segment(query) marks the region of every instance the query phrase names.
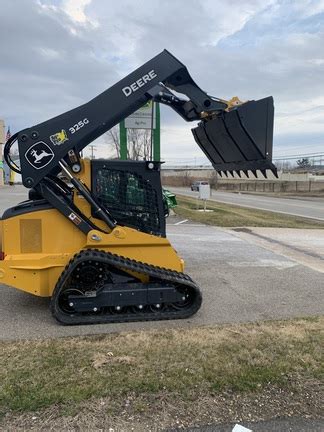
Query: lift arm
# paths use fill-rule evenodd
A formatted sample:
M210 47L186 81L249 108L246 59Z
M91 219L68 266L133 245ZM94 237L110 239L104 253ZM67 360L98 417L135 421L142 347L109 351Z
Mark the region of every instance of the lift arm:
M152 99L168 105L187 121L201 120L198 126L192 130L196 141L218 172L246 171L259 169L265 174L266 169L277 171L271 162L273 117L273 101L271 97L258 101L251 101L228 110L227 102L208 95L198 87L189 74L186 67L169 52L164 50L116 84L87 103L49 120L15 134L7 143L5 149L5 158L10 166L21 172L23 183L27 188L33 188L49 175L56 176L62 167L62 161L70 167L72 171L78 172L79 153L94 140ZM10 146L17 139L20 158L20 168L14 167L10 158ZM171 92L171 89L188 97L183 100Z

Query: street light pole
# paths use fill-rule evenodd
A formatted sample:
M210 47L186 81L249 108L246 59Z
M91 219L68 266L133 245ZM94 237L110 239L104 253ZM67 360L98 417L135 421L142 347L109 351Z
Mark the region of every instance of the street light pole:
M90 145L91 151L91 157L92 161L94 158L94 154L95 146L94 145Z

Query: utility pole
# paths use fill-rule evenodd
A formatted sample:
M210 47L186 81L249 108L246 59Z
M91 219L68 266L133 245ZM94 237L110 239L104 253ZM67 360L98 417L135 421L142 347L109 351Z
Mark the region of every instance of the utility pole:
M93 145L88 146L90 147L91 151L91 159L93 160L95 158L94 154L95 146Z

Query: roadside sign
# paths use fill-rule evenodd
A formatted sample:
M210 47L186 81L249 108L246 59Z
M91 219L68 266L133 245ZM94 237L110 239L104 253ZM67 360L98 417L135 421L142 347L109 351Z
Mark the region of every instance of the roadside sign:
M208 199L210 199L210 185L208 184L200 184L199 187L199 199L204 201L204 212L206 212L206 204Z
M208 184L200 184L199 187L199 199L206 200L208 200L210 197L210 185Z
M153 102L149 100L145 105L125 119L125 128L146 129L152 129L152 111L153 107L152 106ZM156 127L156 110L154 110L153 123L153 129L157 128Z

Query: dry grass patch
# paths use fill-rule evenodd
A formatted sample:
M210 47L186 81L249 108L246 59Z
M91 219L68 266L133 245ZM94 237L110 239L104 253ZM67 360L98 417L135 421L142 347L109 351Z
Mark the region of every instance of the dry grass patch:
M246 208L227 204L219 203L212 201L208 201L207 210L213 210L213 212L197 212L197 200L185 196L177 195L178 206L174 210L181 217L206 224L227 227L241 227L245 226L256 227L271 227L294 228L324 228L324 223L319 221L272 212Z
M0 359L0 408L3 415L7 412L27 412L58 405L67 410L75 409L89 399L108 398L115 402L109 406L111 415L119 409L128 395L132 395L135 408L138 397L139 407L142 396L161 394L166 398L193 404L198 394L213 397L221 392L227 391L243 394L253 391L260 392L269 385L276 385L285 388L293 387L294 383L312 380L317 383L323 378L323 328L324 318L317 318L243 325L233 325L176 330L150 331L39 341L1 342Z

